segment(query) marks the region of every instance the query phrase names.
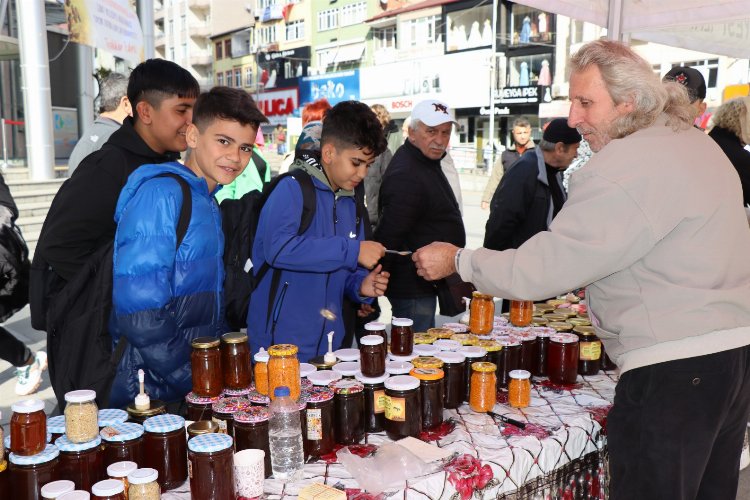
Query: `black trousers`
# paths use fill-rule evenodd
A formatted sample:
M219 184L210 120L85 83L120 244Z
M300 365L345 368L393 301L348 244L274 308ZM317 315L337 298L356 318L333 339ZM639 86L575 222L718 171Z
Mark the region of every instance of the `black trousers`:
M21 367L27 363L32 355L31 351L20 341L13 336L8 330L1 326L0 327L0 358L17 367Z
M662 363L627 371L620 379L616 388L615 400L607 421L611 481L610 496L611 500L665 500L735 500L739 473L739 461L750 410L750 345L740 348L709 355Z

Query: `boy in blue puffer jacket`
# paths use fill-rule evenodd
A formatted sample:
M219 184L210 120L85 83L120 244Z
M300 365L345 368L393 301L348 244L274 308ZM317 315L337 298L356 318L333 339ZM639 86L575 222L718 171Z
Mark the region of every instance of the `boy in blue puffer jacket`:
M132 401L138 392L137 371L143 368L146 376L146 391L152 398L170 402L180 402L191 389L191 341L198 337L217 337L224 332L222 303L224 241L219 210L213 194L222 186L231 183L248 164L259 124L268 121L247 93L239 89L217 87L199 96L195 104L192 122L186 130L187 145L192 149L185 165L173 162L139 168L131 174L118 200L115 216L118 225L114 243L113 310L109 326L115 346L123 335L129 343L118 366L110 397L112 407L123 407ZM177 180L164 174L179 175L190 187L192 205L190 221L181 244L177 246L176 227L183 203L182 188Z
M371 302L373 297L383 296L390 276L382 271L378 262L384 255L385 248L377 242L364 241L364 220L357 224L354 190L365 178L368 167L387 146L379 120L366 104L345 100L328 111L323 122L319 149L302 151L290 170L300 169L310 176L315 190L316 209L311 224L303 234L298 235L304 200L299 182L293 178L284 178L276 185L262 209L252 251L252 260L255 272L267 262L272 270L281 270L278 286L272 294L273 271L266 273L251 296L248 314L248 331L253 352L273 344L290 343L299 346L298 359L304 362L325 352L327 345L325 334L334 330L334 348L338 348L344 336L344 327L341 317L344 294L355 303ZM322 315L324 309L334 314Z

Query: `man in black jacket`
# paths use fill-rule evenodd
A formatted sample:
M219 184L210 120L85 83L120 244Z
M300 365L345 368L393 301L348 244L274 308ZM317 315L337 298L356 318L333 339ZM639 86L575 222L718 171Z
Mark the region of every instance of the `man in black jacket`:
M373 237L388 249L414 251L432 241L442 241L461 246L465 245L465 230L456 198L441 168L441 159L445 156L454 120L447 105L437 100L425 100L414 106L408 132L408 139L395 153L383 177L379 202L380 219ZM393 317L411 318L414 322L414 331L423 331L434 326L436 306L436 285L417 276L415 265L408 256L388 255L384 267L391 272L391 279L386 294L392 306Z
M529 151L521 157L503 177L492 199L490 216L486 225L484 247L495 250L515 249L538 232L547 230L554 217L561 209L566 197L562 182L562 173L570 164L576 155L581 136L574 128L570 128L565 118L559 118L550 122L544 132L543 138L534 150Z
M192 117L192 106L200 91L199 84L189 72L176 64L166 60L150 59L138 65L130 75L127 92L133 111L133 117L125 119L121 128L113 133L102 149L91 154L82 161L72 177L63 184L53 201L42 229L32 264L31 297L32 327L45 330L45 314L50 298L56 294L79 272L90 257L105 244L113 240L116 228L114 220L115 207L121 191L131 173L141 165L161 163L175 160L187 147L185 133Z

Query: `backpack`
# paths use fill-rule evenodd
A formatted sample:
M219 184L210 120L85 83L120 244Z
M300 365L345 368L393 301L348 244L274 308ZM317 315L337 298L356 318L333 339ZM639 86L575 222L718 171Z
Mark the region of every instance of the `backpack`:
M110 315L112 308L113 280L113 259L114 241L110 241L94 253L79 273L60 290L50 301L46 317L50 380L61 410L65 406L64 395L69 391L81 389L94 389L97 395L96 402L100 408L107 408L111 388L117 368L127 345L127 339L122 336L113 352L109 326ZM177 174L166 173L160 176L171 177L178 181L182 190L183 202L176 228L177 248L181 245L187 231L192 213L192 201L190 188L185 180Z
M252 272L251 259L253 246L261 211L265 203L279 182L286 177L293 177L300 185L303 201L303 207L297 235L302 235L309 227L314 217L316 206L316 193L311 176L303 170L295 170L276 176L262 193L256 190L247 193L237 200L226 199L221 202L222 227L225 237L224 262L225 270L224 293L226 323L232 329L237 331L247 327L247 316L251 294L267 273L271 266L265 261L256 272ZM355 200L357 208L357 226L367 215L364 203L364 184L360 183L355 191ZM275 296L282 270L274 269L274 275L270 291L270 297ZM269 309L273 301L269 299Z

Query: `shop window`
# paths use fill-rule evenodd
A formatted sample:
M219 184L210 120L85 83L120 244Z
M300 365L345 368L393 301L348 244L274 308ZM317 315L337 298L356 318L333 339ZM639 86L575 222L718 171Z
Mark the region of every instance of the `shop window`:
M429 16L420 18L408 20L401 23L401 31L400 36L401 44L401 48L420 47L431 44L438 43L442 43L442 27L439 26L440 20L440 16Z
M553 15L543 11L529 7L523 6L515 3L512 8L512 12L509 18L510 45L515 46L531 44L542 44L547 45L554 44L553 28L552 24L554 20Z
M451 12L446 15L445 37L447 42L446 50L449 52L482 47L488 47L492 45L492 5L486 5L468 9Z
M550 64L551 60L551 54L536 55L509 57L507 64L507 73L506 86L548 86L552 84L553 78L553 69Z

